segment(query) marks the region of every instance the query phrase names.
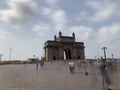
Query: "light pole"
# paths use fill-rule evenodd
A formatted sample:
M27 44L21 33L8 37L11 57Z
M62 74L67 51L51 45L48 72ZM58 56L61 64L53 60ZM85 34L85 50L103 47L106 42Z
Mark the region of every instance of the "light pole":
M0 54L0 61L2 61L2 58L3 54Z
M99 48L97 46L97 51L98 61L99 59Z
M114 54L112 54L112 60L114 58Z
M11 55L12 47L10 47L9 59L10 62L11 59Z
M95 60L97 56L95 54Z
M106 51L107 47L102 47L102 48L104 52L104 58L106 61Z

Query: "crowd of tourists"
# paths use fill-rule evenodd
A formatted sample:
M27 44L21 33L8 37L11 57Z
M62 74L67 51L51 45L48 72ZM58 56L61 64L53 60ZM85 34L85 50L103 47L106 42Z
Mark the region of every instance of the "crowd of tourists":
M111 81L110 74L116 71L117 67L116 68L117 61L114 59L110 59L104 60L106 59L103 59L99 60L67 60L63 62L66 63L67 63L69 67L68 68L70 73L74 73L76 72L75 69L76 67L83 68L85 76L86 75L92 74L90 73L94 71L93 69L96 67L98 70L98 71L102 78L102 87L107 89L109 90L113 90L109 88L112 88L110 87L112 83ZM43 69L45 66L45 61L43 60L40 60L36 61L36 69L37 71L39 66ZM53 60L49 62L52 63L56 63L54 62L58 63L62 61L56 61L58 60L54 61ZM90 70L90 67L88 70L88 66L92 66L91 67L94 65L95 67Z

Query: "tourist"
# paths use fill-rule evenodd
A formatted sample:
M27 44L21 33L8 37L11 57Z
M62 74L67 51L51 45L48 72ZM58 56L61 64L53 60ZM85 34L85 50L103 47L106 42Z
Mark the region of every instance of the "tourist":
M81 61L80 58L77 62L78 66L81 67Z
M106 87L108 90L108 86L112 84L111 83L110 79L108 75L107 67L107 63L105 59L102 59L102 61L99 66L100 72L102 76L102 84L104 89ZM106 85L106 86L105 87L105 85Z
M113 61L112 60L108 60L107 65L109 73L112 73L114 71L113 68Z
M40 65L43 70L44 63L44 60L40 60Z
M73 60L69 60L68 65L69 63L69 67L70 73L74 73L75 65L74 61Z
M39 64L39 59L36 59L36 70L38 70Z

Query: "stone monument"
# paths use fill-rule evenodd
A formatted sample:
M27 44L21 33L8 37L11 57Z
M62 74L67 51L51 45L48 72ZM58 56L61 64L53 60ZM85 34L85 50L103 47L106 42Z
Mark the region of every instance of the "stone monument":
M45 54L44 58L46 61L53 60L72 60L70 59L75 60L84 60L85 58L85 53L84 49L85 47L83 42L76 42L75 39L75 33L72 33L72 36L62 36L62 34L60 31L57 38L56 34L54 37L54 40L49 40L44 43L44 48Z

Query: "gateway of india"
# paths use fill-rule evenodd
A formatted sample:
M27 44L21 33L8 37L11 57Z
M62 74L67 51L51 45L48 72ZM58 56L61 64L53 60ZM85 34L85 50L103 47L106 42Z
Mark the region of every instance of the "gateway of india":
M70 59L75 60L79 60L77 59L84 60L85 58L85 53L84 49L85 47L83 42L76 42L75 37L75 33L72 33L72 36L62 36L62 34L60 31L58 34L58 38L55 34L54 39L55 40L49 40L44 43L44 51L45 55L44 58L46 61L53 60L72 60Z

